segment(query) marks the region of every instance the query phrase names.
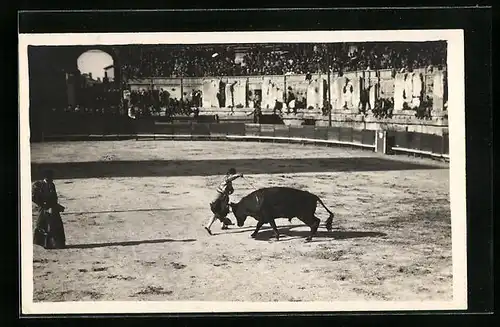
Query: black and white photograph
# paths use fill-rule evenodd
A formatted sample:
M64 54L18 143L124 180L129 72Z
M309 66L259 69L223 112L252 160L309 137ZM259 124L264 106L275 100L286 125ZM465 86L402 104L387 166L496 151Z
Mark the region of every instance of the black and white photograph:
M20 95L22 312L26 314L57 313L117 313L418 310L467 309L465 177L464 56L462 30L397 30L391 31L360 31L24 34L19 35Z

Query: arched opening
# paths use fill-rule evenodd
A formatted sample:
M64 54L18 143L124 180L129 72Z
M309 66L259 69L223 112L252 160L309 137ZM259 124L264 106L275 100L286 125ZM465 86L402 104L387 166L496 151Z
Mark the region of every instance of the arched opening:
M90 83L101 83L107 80L109 82L113 82L115 74L114 73L115 70L113 57L109 54L101 50L88 50L80 55L77 60L77 67L82 77L86 77L87 81Z
M120 102L121 100L120 93L119 69L117 63L112 53L99 49L84 49L85 51L81 53L77 53L76 62L76 70L74 78L68 78L68 102L74 111L81 111L91 113L103 113L118 114L120 110Z

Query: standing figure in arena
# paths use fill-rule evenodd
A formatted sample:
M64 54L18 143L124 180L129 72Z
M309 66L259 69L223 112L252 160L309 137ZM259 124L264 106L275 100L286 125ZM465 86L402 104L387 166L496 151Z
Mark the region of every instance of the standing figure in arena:
M66 241L64 227L60 214L65 208L58 203L57 191L53 182L53 172L49 170L44 172L43 176L43 180L34 182L32 186L32 201L38 206L38 217L34 233L34 244L42 246L46 249L61 249L66 247Z
M234 225L231 221L227 216L230 210L229 207L229 197L234 191L234 189L231 182L240 177L243 177L243 174L237 174L235 168L230 168L217 188L216 192L216 196L214 200L210 203L210 208L214 215L209 221L205 228L210 235L212 235L211 231L211 227L217 218L222 222L222 229L228 229L228 225Z

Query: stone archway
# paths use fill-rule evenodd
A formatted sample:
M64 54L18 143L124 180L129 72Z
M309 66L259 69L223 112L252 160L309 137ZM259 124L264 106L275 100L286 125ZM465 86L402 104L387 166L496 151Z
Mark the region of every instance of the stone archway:
M104 87L105 90L113 90L111 100L114 104L121 96L116 95L122 88L122 78L120 62L116 47L108 46L73 46L67 49L67 57L69 61L67 67L70 78L67 83L68 101L71 104L77 104L81 107L87 108L95 105L95 101L101 101L100 95L95 98L95 91L92 91L94 85L98 85L98 90ZM103 85L105 74L105 66L112 67L107 72L108 83ZM103 91L97 91L99 93ZM106 96L104 97L110 99Z
M30 84L30 108L29 110L32 141L40 140L43 127L43 121L45 116L55 109L60 110L68 105L68 85L67 81L68 75L74 74L78 71L77 62L79 56L83 53L89 50L100 50L108 54L112 57L115 70L114 78L117 88L121 87L122 78L120 60L117 48L112 46L91 45L93 46L32 46L28 47L29 84Z
M96 50L92 49L82 53L77 59L77 67L81 75L86 76L90 79L103 82L107 81L110 83L114 83L114 70L115 72L114 62L111 56L107 53L100 50Z
M117 47L109 46L98 45L94 46L73 46L67 50L71 53L68 53L68 57L71 58L71 67L75 72L78 68L78 58L83 54L87 52L95 50L96 51L101 51L111 56L113 61L114 71L114 80L117 85L121 85L122 81L121 66Z

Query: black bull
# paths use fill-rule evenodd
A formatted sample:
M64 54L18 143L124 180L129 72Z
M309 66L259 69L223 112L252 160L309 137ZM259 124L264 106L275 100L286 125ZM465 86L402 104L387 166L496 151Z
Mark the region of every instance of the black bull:
M279 233L275 221L276 218L286 218L291 219L296 217L311 228L311 234L305 239L309 242L316 233L320 223L320 219L315 216L316 207L318 202L323 206L330 215L326 222L325 227L331 232L334 214L329 210L318 196L307 191L286 187L270 187L257 190L245 196L237 203L230 203L234 216L236 217L238 226L242 227L248 215L254 218L258 221L255 231L250 235L254 238L264 223L268 223L272 226L277 240L279 240Z

